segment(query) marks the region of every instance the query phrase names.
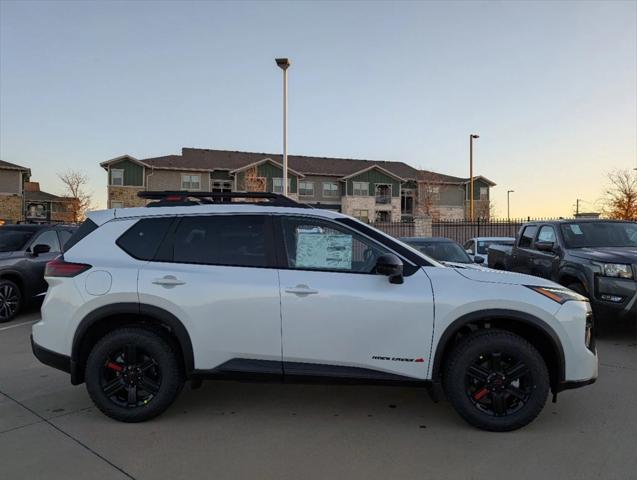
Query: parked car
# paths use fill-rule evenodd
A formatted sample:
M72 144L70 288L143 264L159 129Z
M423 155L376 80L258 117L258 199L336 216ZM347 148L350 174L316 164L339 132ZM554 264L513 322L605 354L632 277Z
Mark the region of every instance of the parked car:
M43 277L46 263L61 254L64 243L71 237L76 227L71 226L23 224L25 225L6 225L0 226L0 323L9 321L19 312L22 307L34 297L43 294L47 289L47 284Z
M459 268L483 268L479 265L485 261L479 257L474 262L460 244L450 239L442 237L403 237L398 239L418 250L424 254L448 266Z
M521 228L514 246L492 246L489 250L489 267L528 274L552 280L588 298L597 317L608 319L628 318L637 320L637 283L635 277L637 270L637 223L594 219L578 219L528 223Z
M90 397L103 413L122 422L140 422L159 415L173 402L187 379L198 385L202 379L274 379L284 381L371 383L425 386L437 398L444 392L459 414L469 423L485 430L504 431L525 426L541 412L549 393L591 384L597 378L597 358L588 303L583 296L545 279L500 272L450 268L362 222L333 211L309 208L277 194L185 193L170 206L161 206L93 212L72 238L65 254L47 265L46 278L50 286L43 305L41 320L32 327L32 349L40 361L70 373L71 384L85 383ZM184 205L189 197L201 200L202 205ZM160 193L142 193L143 198L158 199ZM238 202L243 195L254 203Z
M474 237L464 243L464 248L474 262L477 258L482 258L482 263L488 266L488 250L491 245L507 245L512 246L515 241L515 237Z

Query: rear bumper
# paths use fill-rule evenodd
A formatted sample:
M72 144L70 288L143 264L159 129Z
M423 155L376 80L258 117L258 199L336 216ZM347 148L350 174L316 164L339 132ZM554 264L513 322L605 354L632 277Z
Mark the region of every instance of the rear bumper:
M71 373L71 359L67 356L47 349L34 342L32 334L30 338L33 353L38 360L42 363L67 373Z

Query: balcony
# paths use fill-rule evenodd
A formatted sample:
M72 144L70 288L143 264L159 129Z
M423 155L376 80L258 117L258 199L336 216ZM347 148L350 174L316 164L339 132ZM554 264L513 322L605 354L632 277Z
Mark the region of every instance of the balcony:
M387 205L391 204L391 200L392 198L391 194L379 194L377 193L375 197L375 203L378 205Z

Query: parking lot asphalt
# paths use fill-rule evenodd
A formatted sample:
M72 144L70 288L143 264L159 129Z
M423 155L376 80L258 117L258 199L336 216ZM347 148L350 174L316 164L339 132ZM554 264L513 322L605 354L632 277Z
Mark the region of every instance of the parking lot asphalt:
M40 364L31 354L29 341L30 327L40 317L36 308L9 323L0 325L0 479L177 479L181 478L238 479L512 479L636 479L637 471L637 327L628 323L607 328L598 342L600 358L600 378L593 387L561 393L557 404L548 403L537 420L522 430L504 434L478 431L464 423L446 402L434 404L422 389L391 387L254 384L231 382L207 382L197 391L186 387L176 403L160 418L141 424L122 424L104 417L92 404L83 386L72 387L66 374Z

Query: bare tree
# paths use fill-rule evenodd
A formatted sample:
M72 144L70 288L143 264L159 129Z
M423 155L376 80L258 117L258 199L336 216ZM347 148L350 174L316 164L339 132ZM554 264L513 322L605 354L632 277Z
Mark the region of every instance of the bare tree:
M490 200L479 200L475 202L475 214L476 218L483 220L488 220L496 217L496 213L495 204Z
M605 191L605 195L603 201L603 211L604 215L612 219L637 220L637 175L629 170L616 170L608 174L609 183Z
M73 221L78 222L84 220L86 212L91 208L92 202L92 194L86 190L88 182L88 176L81 171L69 170L63 173L59 173L58 176L65 186L64 196L74 200L70 204L72 209Z

